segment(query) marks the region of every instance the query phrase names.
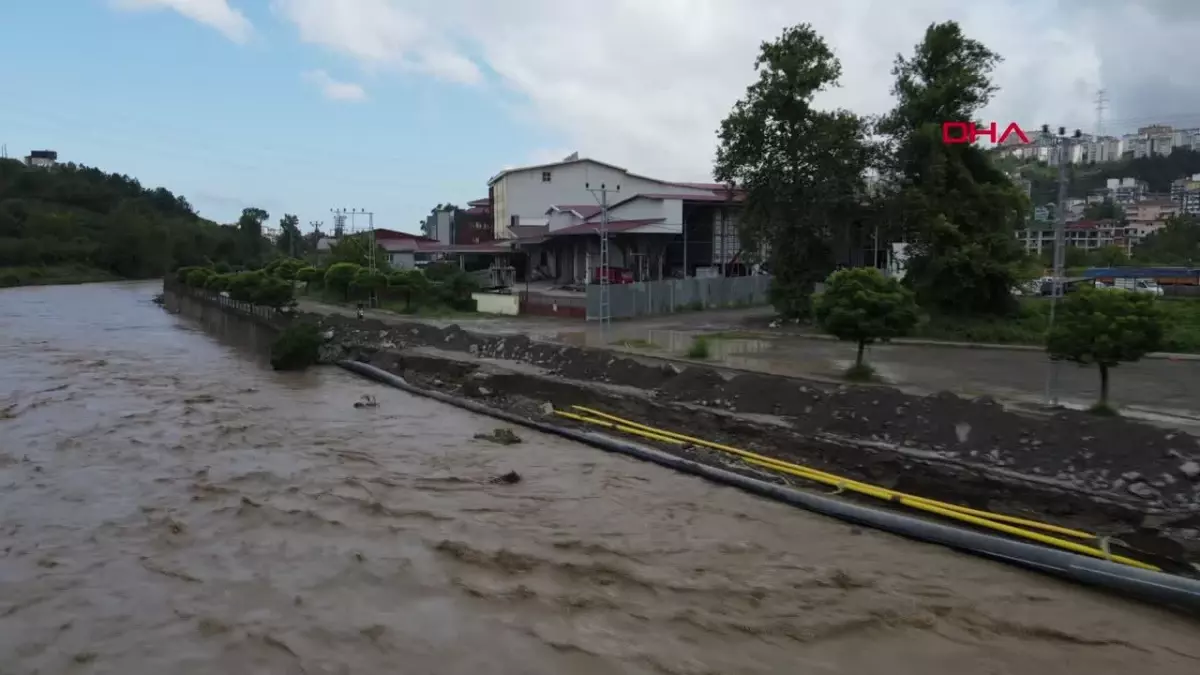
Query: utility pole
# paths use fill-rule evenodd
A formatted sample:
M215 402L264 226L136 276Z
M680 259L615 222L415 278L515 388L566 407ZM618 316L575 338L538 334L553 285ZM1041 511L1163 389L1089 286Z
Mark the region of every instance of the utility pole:
M309 221L314 234L312 242L312 259L315 266L318 254L317 250L317 246L319 242L319 237L315 236L320 232L323 225L323 221Z
M585 187L597 200L601 209L601 218L599 231L600 243L600 271L599 280L600 290L599 315L602 337L607 335L611 322L610 287L610 255L608 226L609 222L608 193L619 193L620 189L619 184L613 189L608 189L604 183L600 184L599 188L591 188L589 183L585 183Z
M346 216L350 216L352 225L351 230L352 235L360 234L354 229L355 215L368 215L369 223L369 231L367 257L367 266L370 272L374 273L378 271L378 266L376 250L377 246L373 221L374 212L363 209L341 209L330 209L334 215L335 231L335 237L340 239L344 232ZM369 299L370 306L375 307L379 303L374 289L372 289Z
M345 213L345 209L330 209L333 216L334 238L335 240L339 240L344 236L346 216Z
M1103 118L1104 112L1107 108L1108 98L1106 89L1101 88L1097 92L1095 100L1096 110L1096 122L1095 135L1098 141L1103 135Z
M1073 142L1078 142L1082 135L1081 131L1076 129L1072 137L1068 137L1064 127L1058 127L1056 136L1051 135L1049 125L1043 125L1042 132L1043 138L1049 138L1055 143L1058 163L1058 193L1056 207L1055 237L1053 257L1053 274L1051 286L1051 302L1047 330L1052 329L1055 321L1057 303L1063 292L1065 257L1065 239L1067 184L1067 169L1068 149ZM1051 359L1045 387L1045 397L1047 405L1058 405L1058 396L1059 362Z

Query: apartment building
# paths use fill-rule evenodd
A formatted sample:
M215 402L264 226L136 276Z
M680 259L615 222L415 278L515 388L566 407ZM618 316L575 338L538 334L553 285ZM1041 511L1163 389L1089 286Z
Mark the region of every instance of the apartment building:
M1147 236L1164 227L1168 218L1179 213L1179 207L1169 196L1161 195L1149 196L1143 201L1125 207L1125 216L1127 227L1127 233L1133 244L1140 243Z
M1065 224L1064 241L1066 246L1088 250L1092 250L1108 246L1118 246L1127 249L1132 246L1131 232L1129 227L1117 220L1082 220ZM1054 225L1047 223L1036 223L1031 227L1017 232L1016 236L1027 250L1037 255L1054 249L1055 233Z
M1148 192L1148 184L1144 181L1129 177L1125 178L1108 178L1105 187L1107 199L1118 205L1124 206L1140 202Z
M1170 199L1178 208L1179 213L1191 215L1200 215L1200 174L1193 175L1173 181L1171 186Z

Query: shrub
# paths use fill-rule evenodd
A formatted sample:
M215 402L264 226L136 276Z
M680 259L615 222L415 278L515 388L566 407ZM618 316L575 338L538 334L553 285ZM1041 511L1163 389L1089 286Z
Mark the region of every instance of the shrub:
M863 361L866 344L907 335L917 324L919 315L912 292L902 286L897 280L886 277L877 268L852 268L834 272L828 279L823 293L815 299L814 312L818 322L825 331L841 340L851 341L857 344L856 360L848 375L856 379L868 378L870 372Z
M1094 408L1096 412L1111 413L1109 402L1109 370L1124 362L1136 362L1146 354L1161 349L1165 335L1164 316L1153 296L1119 289L1105 289L1087 288L1068 294L1060 302L1054 324L1048 333L1046 348L1052 359L1071 361L1082 366L1097 365L1100 377L1100 397Z
M319 350L323 342L318 325L309 322L305 322L290 326L284 330L272 344L270 360L272 367L277 370L300 370L319 362Z

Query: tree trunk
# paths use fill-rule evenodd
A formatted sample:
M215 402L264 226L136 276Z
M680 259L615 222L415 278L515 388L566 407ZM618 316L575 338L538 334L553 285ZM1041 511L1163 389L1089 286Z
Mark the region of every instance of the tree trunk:
M857 345L856 368L861 369L863 365L864 357L865 344L865 340L860 340Z
M1099 364L1100 382L1100 393L1099 406L1108 407L1109 397L1109 367L1105 364Z

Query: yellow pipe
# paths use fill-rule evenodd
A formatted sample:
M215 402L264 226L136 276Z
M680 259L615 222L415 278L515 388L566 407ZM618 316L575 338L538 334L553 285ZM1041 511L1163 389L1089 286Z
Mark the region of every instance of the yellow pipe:
M875 486L842 480L830 474L820 475L824 472L807 471L798 465L791 467L779 466L779 462L763 461L754 457L743 457L748 463L761 466L818 482L898 502L906 506L981 527L991 529L1054 547L1094 557L1153 571L1162 571L1157 567L1125 556L1111 555L1097 548L1023 529L992 520L956 511L926 500L916 499ZM574 420L616 429L636 435L676 445L683 445L686 441L665 435L674 433L664 431L654 432L638 429L633 425L646 426L628 422L624 425L556 410L556 414ZM891 497L879 497L885 493L891 493ZM581 406L574 406L578 409L587 410ZM756 454L740 451L748 455Z
M797 469L834 480L847 489L855 487L857 491L882 499L904 499L925 503L932 506L991 520L1012 524L1085 540L1094 540L1098 538L1095 534L1038 521L980 510L900 492L850 479L813 468L787 462L756 453L669 431L660 430L606 413L581 406L572 406L592 415L662 435L666 435L683 441L737 455L748 460L755 460L777 466L781 469Z

